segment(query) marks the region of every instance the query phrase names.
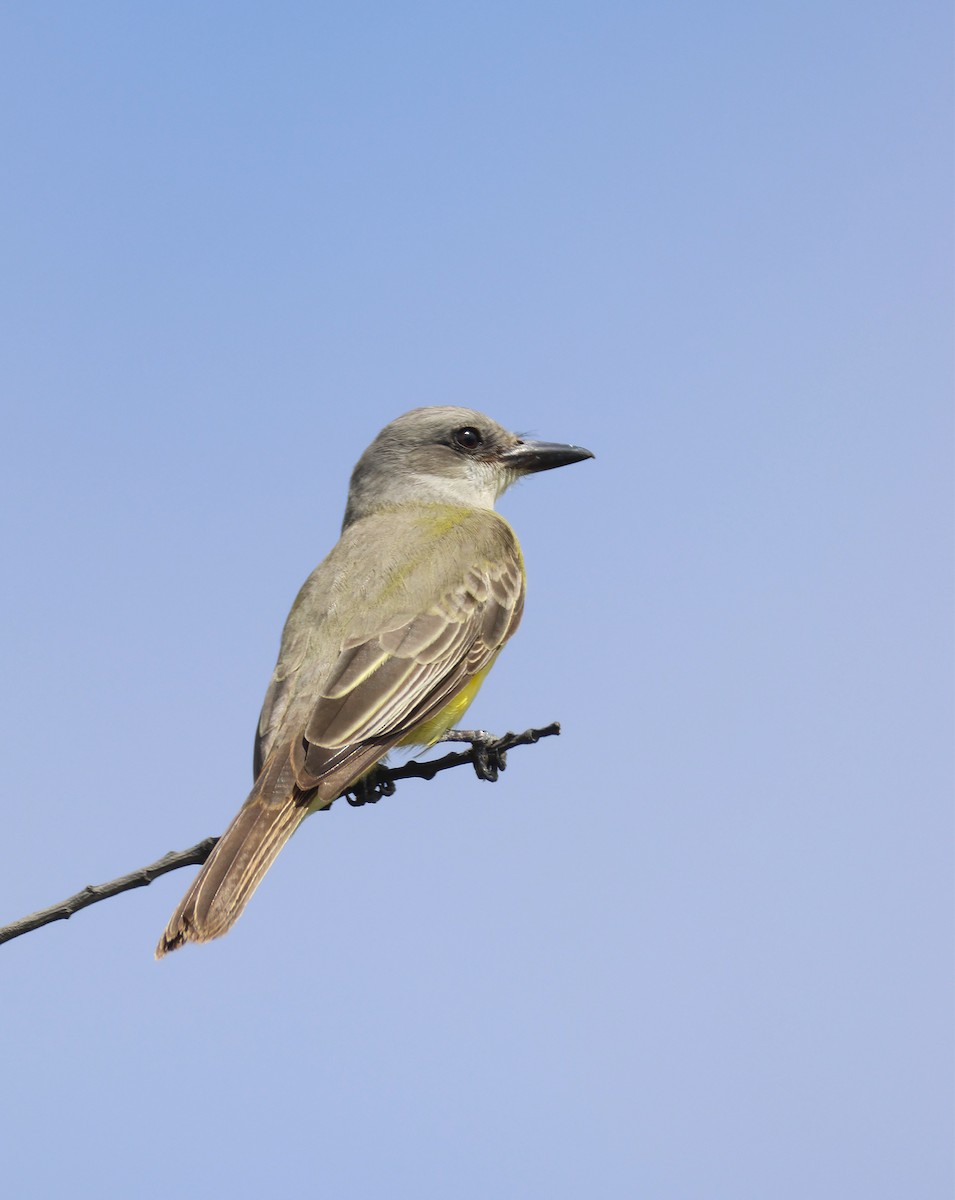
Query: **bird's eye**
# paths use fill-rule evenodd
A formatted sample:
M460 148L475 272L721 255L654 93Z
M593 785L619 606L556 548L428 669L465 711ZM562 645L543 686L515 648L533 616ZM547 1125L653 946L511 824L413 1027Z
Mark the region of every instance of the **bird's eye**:
M463 450L474 450L481 446L484 440L479 430L473 427L465 427L456 431L453 436L454 443Z

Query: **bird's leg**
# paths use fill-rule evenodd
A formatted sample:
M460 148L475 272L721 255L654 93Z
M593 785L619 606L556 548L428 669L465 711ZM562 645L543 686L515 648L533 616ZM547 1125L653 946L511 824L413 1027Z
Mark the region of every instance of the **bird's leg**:
M379 762L373 766L360 777L349 789L344 795L349 805L354 807L377 803L382 797L394 795L396 789L396 784L388 775L387 769Z
M506 753L500 746L500 739L484 730L449 730L440 740L444 742L468 742L471 746L472 756L471 760L478 778L487 781L496 782L500 773L506 768Z

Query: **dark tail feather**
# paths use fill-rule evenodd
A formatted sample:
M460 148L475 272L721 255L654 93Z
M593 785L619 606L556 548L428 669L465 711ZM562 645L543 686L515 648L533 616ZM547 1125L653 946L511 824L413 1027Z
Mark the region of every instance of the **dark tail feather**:
M188 941L203 942L221 936L231 928L277 855L308 813L309 796L296 787L287 753L266 763L246 802L219 840L170 920L156 948L157 959Z

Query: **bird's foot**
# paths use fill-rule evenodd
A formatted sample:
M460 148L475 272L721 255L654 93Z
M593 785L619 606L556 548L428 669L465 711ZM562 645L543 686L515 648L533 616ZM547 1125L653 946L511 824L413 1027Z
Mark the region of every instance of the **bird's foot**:
M345 794L345 798L350 806L356 807L377 803L382 797L394 795L396 789L396 784L388 775L387 770L380 764L376 764L357 780Z
M506 751L501 748L500 739L484 730L450 730L442 737L441 742L468 742L471 746L471 761L478 779L496 782L500 774L506 767Z

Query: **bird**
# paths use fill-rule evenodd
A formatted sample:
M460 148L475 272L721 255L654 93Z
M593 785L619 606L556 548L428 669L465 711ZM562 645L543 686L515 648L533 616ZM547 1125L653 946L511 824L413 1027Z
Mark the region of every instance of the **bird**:
M340 540L303 584L285 622L276 666L266 692L254 745L253 790L219 840L167 924L155 951L157 959L187 943L213 940L229 931L283 846L309 813L328 807L397 746L433 746L457 724L522 618L526 574L517 535L493 504L518 478L595 457L587 448L520 437L477 410L452 406L414 408L386 425L361 456L352 472Z

